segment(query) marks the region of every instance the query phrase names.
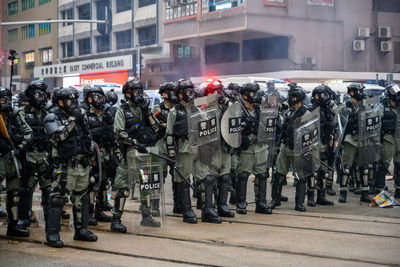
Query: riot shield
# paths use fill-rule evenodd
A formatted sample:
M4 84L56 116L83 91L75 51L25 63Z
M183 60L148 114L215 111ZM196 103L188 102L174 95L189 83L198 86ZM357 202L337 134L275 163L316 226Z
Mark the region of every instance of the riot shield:
M306 114L299 118L294 121L294 168L300 178L305 178L315 173L319 169L320 165L320 109L318 108L313 111L313 112Z
M220 133L219 108L216 96L218 95L216 93L214 94L203 97L196 98L188 104L189 108L187 116L188 122L188 132L189 142L192 148L196 148L203 145L220 139Z
M377 96L372 98L368 98L363 100L360 104L358 116L359 132L358 163L360 167L366 167L376 161L380 160L381 154L381 143L380 139L381 129L381 105Z
M135 181L138 186L139 190L140 210L149 209L150 216L152 214L152 210L159 210L160 218L153 216L153 219L160 221L162 226L166 224L166 220L165 199L164 188L163 165L161 161L158 157L148 154L141 153L134 149L129 149L127 153L127 159L128 177L131 181ZM158 155L160 150L156 147L148 147L147 150ZM138 223L135 219L133 223L133 227L137 227Z
M262 101L260 105L260 117L257 138L257 145L268 145L268 151L267 168L271 167L273 161L273 157L275 152L276 126L279 113L278 108L279 100L279 96L275 95L268 95L263 97Z
M239 102L231 103L227 110L224 113L221 119L221 133L224 140L230 147L235 148L240 147L241 143L241 124L242 110L241 106Z

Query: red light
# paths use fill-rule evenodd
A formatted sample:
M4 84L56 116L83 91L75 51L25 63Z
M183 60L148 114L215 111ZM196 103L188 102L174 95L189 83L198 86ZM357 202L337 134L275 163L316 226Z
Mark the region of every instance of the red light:
M207 77L206 82L211 83L215 80L212 78L208 78Z

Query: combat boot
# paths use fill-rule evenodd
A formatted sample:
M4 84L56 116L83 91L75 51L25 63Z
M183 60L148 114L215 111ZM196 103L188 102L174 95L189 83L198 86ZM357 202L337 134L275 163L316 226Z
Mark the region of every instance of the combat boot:
M172 186L173 194L173 213L177 213L181 214L182 213L181 202L179 196L177 187L177 183L175 182L174 181Z
M316 206L314 194L314 190L307 190L307 206L315 207Z
M229 206L228 207L227 202L229 187L229 182L230 178L229 175L224 175L218 178L219 182L219 186L218 203L218 215L222 217L228 217L232 218L236 215L232 212L231 213Z
M327 185L326 192L327 194L331 196L335 196L336 194L337 193L333 190L332 185Z
M361 190L360 201L360 202L371 203L371 200L369 196L368 195L368 190Z
M104 209L102 210L106 211L110 211L114 208L113 207L109 202L110 201L106 200L104 205Z
M280 182L280 177L278 173L273 173L272 184L271 190L271 194L272 200L270 204L271 209L275 209L276 207L281 206L280 197L280 193L281 189L283 186Z
M8 221L9 221L7 229L7 236L24 237L30 236L29 235L29 230L20 225L18 225L18 219L19 197L19 192L17 191L10 191L8 192L7 193L7 205Z
M205 191L204 190L205 198L204 196L205 201L204 206L202 209L202 222L217 223L221 223L222 221L217 212L215 211L213 203L213 196L214 184L216 180L216 177L211 175L207 175L201 182L205 184L204 185Z
M395 189L395 192L394 197L396 198L400 198L400 189Z
M61 218L62 216L62 219L66 220L70 219L70 214L65 210L63 210L62 213Z
M114 232L121 233L125 233L127 232L127 228L123 225L121 221L121 217L123 212L123 210L128 194L125 194L125 192L128 192L127 189L121 189L119 190L118 190L114 200L114 206L113 215L110 228Z
M112 220L112 216L110 216L104 213L100 208L98 211L96 207L95 219L100 222L111 222Z
M90 203L89 206L88 224L88 225L95 226L98 224L97 220L94 216L94 204Z
M152 199L151 202L151 215L154 217L158 217L162 216L160 214L159 203L160 199Z
M236 203L236 186L237 182L236 179L236 175L234 171L231 171L230 176L229 174L231 183L232 190L230 190L231 192L229 202L230 204L235 205Z
M178 192L181 200L182 213L183 217L183 221L187 223L196 224L197 222L197 217L193 210L192 211L190 196L190 191L189 186L185 183L187 182L179 182L181 183L177 183Z
M295 210L303 212L307 211L306 210L305 206L304 208L304 203L306 187L306 181L303 179L299 179L296 186L295 205Z
M316 204L321 205L334 205L333 201L328 201L330 200L326 199L325 195L325 191L323 189L319 189L317 192L317 199Z
M355 191L355 187L354 178L353 176L350 180L349 178L349 190L350 192L354 192Z
M346 203L347 195L347 191L345 190L340 190L339 202L342 203Z
M78 210L74 205L73 209L74 225L75 229L74 240L78 240L82 241L93 242L97 241L97 235L88 230L89 212L89 208L90 200L89 193L88 195L87 193L82 196L81 200L82 206L82 210ZM81 221L78 220L80 214L80 217Z
M267 181L267 173L263 173L256 176L256 179L258 179L258 195L256 199L256 207L255 211L256 213L267 214L272 214L272 210L270 205L267 205L266 199Z
M22 228L27 228L30 226L29 215L29 188L24 187L20 187L19 192L19 197L18 216L18 225Z
M161 226L161 223L155 220L149 215L147 216L143 215L142 218L141 222L140 223L141 226L149 227L153 227L157 228Z
M50 200L51 186L47 186L42 188L41 187L42 194L41 199L42 197L41 205L42 205L45 222L46 220L47 222L48 214Z
M60 238L59 231L60 233L60 227L61 213L62 213L65 202L63 198L53 197L54 198L50 198L49 202L48 217L46 221L46 226L45 226L47 245L51 247L60 248L64 245Z
M112 220L112 216L108 216L108 215L104 213L105 207L105 201L107 196L107 191L101 191L98 193L98 197L96 202L95 213L95 217L97 221L102 222L111 222Z
M247 203L246 201L247 187L248 173L244 172L244 173L239 174L237 178L238 179L237 183L236 194L236 202L237 200L236 207L236 212L239 214L247 214L247 209L246 211Z

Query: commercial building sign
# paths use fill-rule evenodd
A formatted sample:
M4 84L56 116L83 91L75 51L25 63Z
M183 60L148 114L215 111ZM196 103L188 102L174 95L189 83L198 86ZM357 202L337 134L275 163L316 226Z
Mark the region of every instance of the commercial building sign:
M334 5L334 0L308 0L308 5L320 6L324 6L333 7Z
M64 75L68 75L97 72L114 71L124 69L132 69L132 55L127 55L129 56L114 57L83 61L61 64L34 67L34 77L38 78L57 77L63 77Z

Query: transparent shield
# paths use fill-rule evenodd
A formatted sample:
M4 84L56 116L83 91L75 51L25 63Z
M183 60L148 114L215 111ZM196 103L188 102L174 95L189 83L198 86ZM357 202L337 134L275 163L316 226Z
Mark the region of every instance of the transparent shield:
M163 167L162 160L155 156L148 154L143 154L133 149L128 151L127 157L128 175L131 183L136 183L138 190L137 195L139 202L138 208L140 212L139 213L147 214L152 216L154 220L159 221L162 225L166 225L166 218L165 201L164 186ZM148 150L155 154L159 154L159 149L155 147L149 147ZM132 223L132 227L136 227L140 222L140 218L139 221L133 220Z
M304 115L300 118L296 119L294 123L294 168L297 173L299 177L304 178L312 175L315 171L319 169L320 165L320 109L318 108L312 112Z
M359 146L358 163L360 167L364 167L377 161L381 159L381 143L380 139L381 129L381 106L377 97L376 97L363 100L360 106L358 115L359 131Z
M197 98L189 103L189 109L187 117L188 121L189 141L192 148L195 148L203 145L220 139L220 122L219 117L220 113L217 101L216 94L212 94L204 97Z
M224 140L227 144L233 148L238 148L241 144L241 132L242 128L241 126L242 110L241 106L239 102L231 103L227 110L224 113L221 119L221 134Z

